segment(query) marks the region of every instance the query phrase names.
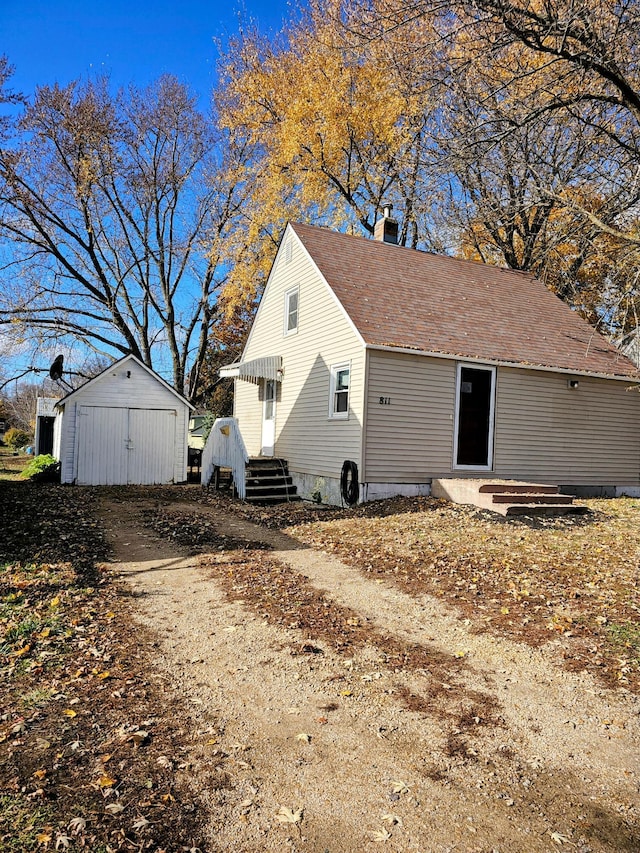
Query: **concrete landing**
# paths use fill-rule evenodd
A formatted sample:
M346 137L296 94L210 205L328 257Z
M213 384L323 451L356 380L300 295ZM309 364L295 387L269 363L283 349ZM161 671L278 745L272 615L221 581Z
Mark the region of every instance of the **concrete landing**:
M573 504L573 496L561 494L557 486L511 480L459 478L441 478L432 480L431 494L435 497L446 499L456 503L474 505L507 516L581 514L588 512L588 507Z

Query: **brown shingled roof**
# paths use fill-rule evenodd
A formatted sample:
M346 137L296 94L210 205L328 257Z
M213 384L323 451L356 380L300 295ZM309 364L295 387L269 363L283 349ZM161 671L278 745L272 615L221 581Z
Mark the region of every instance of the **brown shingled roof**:
M627 358L541 283L528 274L487 265L433 254L298 223L292 227L368 345L415 349L424 352L534 367L558 368L577 372L639 379L640 373Z

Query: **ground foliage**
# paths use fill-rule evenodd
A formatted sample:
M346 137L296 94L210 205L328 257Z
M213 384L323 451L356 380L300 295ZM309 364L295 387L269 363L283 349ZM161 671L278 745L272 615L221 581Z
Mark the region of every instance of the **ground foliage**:
M283 530L304 543L327 550L367 575L392 582L411 595L432 594L453 605L475 630L488 631L536 646L549 642L557 643L567 669L589 671L609 685L640 691L640 577L638 569L640 553L640 501L634 499L588 500L589 514L582 516L505 518L494 513L430 498L402 498L373 502L349 509L294 502L271 507L244 504L213 492L190 491L189 497L271 528ZM182 543L193 548L201 537L197 523L163 519L165 535L172 527ZM236 575L245 570L235 565Z
M27 483L1 482L3 526L0 548L0 693L3 711L0 720L0 852L27 853L49 849L101 853L112 851L187 851L198 845L200 831L196 796L180 781L188 767L186 731L179 726L180 712L162 694L162 686L147 665L144 632L137 628L135 640L130 632L132 601L99 565L108 553L92 514L92 497L85 491Z
M431 499L419 499L422 511L381 517L335 519L292 528L289 532L309 544L330 551L367 574L390 581L411 595L434 594L457 608L476 630L486 630L534 645L558 640L569 669L590 671L609 684L640 691L640 585L639 564L640 502L632 499L586 501L593 512L585 516L507 519L488 512Z
M398 678L394 690L399 701L409 710L437 715L449 724L450 735L447 747L450 755L469 757L471 753L464 736L471 730L477 736L482 727L501 725L498 704L488 694L466 688L458 677L467 665L463 655L443 652L430 645L410 643L378 630L369 620L348 607L339 604L319 590L305 577L272 556L269 544L226 535L216 531L215 522L181 512L166 505L150 510L144 510L141 517L155 533L189 548L192 553L203 553L203 566L222 587L228 599L250 608L269 624L283 629L295 629L302 640L291 647L291 654L313 657L330 650L348 660L358 651L366 647L375 653L378 678L386 671ZM287 512L298 518L310 510L314 516L323 511L299 504L266 509L244 506L243 510L264 520L267 515L275 525L284 519ZM404 682L408 673L419 676L420 692L410 690ZM385 513L391 506L369 505L363 511ZM346 681L345 675L335 676L335 681ZM351 696L352 690L345 690L340 695Z

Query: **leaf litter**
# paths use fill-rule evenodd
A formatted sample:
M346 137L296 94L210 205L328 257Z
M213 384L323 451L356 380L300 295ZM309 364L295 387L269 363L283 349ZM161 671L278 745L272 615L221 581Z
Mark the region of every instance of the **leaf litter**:
M197 799L179 777L157 761L164 752L172 755L179 764L188 754L189 734L175 722L178 712L151 671L147 651L150 640L142 631L130 632L132 599L100 566L109 554L94 514L95 500L91 491L51 485L0 481L4 525L0 542L0 699L4 710L0 720L0 851L27 853L49 849L75 851L181 850L201 841L201 821Z
M437 587L431 587L418 570L420 559L427 560L417 546L424 535L420 528L428 527L434 513L443 509L439 502L423 501L408 502L385 502L385 506L369 507L360 513L352 511L321 512L309 523L308 516L299 510L280 510L272 521L268 510L258 508L242 509L252 520L261 515L263 523L272 528L286 528L288 524L295 524L295 536L304 541L324 541L323 547L333 553L340 553L340 543L350 542L351 562L367 575L396 583L405 591L418 596L427 591L459 606L461 615L466 618L478 629L514 636L532 643L543 642L545 637L536 637L533 631L520 633L508 620L513 617L514 599L518 607L517 597L508 585L499 596L488 583L482 587L480 597L486 597L489 589L497 600L482 603L495 605L484 612L493 618L478 620L467 608L467 594L478 588L479 566L485 565L485 575L490 580L492 576L489 563L483 565L473 551L464 550L463 559L455 551L455 527L465 528L467 508L454 508L449 531L450 556L442 545L440 573ZM467 664L465 658L456 658L454 649L450 655L439 655L429 648L404 644L373 630L366 620L346 608L341 609L321 595L318 599L307 586L304 578L288 571L292 577L285 581L281 567L263 548L252 548L253 543L239 537L235 541L232 536L220 539L215 531L208 532L209 542L197 542L199 534L195 524L183 545L205 552L217 551L215 560L208 559L207 567L218 581L227 578L226 589L230 599L243 603L243 607L252 608L271 624L299 631L303 639L297 647L292 646L291 655L318 655L323 653L322 646L348 660L351 653L374 643L380 654L375 679L381 672L385 678L391 673L425 670L437 674L436 682L446 674L448 679L441 685L443 693L457 690L456 676ZM114 779L114 788L107 788L107 805L128 802L122 822L108 837L114 849L128 849L127 845L148 843L145 834L156 831L159 824L156 811L147 807L142 808L137 804L149 802L125 787L129 782L118 773L104 773ZM103 685L103 690L110 689L114 695L126 696L128 705L134 697L122 677L119 658L100 644L99 639L92 636L86 644L86 655L99 664L90 670L93 683ZM127 720L131 732L140 730L151 733L136 748L133 740L123 741L127 748L138 757L160 743L163 734L157 724L140 726L140 720L153 716L150 710L147 714L129 713ZM102 618L102 630L107 633L111 626L125 620L126 608L119 610L124 603L122 594L118 593L115 601L106 603L104 610L97 608L91 614L92 620ZM490 707L487 715L479 706L487 696L468 696L466 719L470 722L488 717L500 726L499 708ZM58 828L49 811L42 820L41 838L50 840L38 842L41 848L57 837L67 838L70 831L62 823ZM162 514L160 522L164 527L163 536L169 536L173 522L170 513L161 504L170 502L176 491L165 490L159 493L162 499L151 516ZM421 708L420 703L425 702L425 710L432 708L433 698L416 695L400 686L393 694L409 707ZM99 823L93 810L84 811L87 823L80 832L81 845L85 847L88 840L93 844L98 837L93 826ZM85 733L75 729L68 754L84 756L87 740L76 735ZM11 650L20 652L33 642L33 632L25 639L27 628L21 628L22 637L13 636L15 642ZM564 648L570 646L573 638L570 631L549 628L548 622L546 628L556 640L561 639ZM117 751L125 748L119 741L112 750L112 744L104 744L104 737L101 743L104 749L94 749L93 758L112 753L124 760ZM182 809L178 811L182 821L189 821L189 800L173 786L168 793L181 797ZM24 715L12 721L17 728L14 737L18 739L28 731L32 721ZM633 646L633 633L626 630L618 638L625 655ZM634 686L628 674L633 672L633 665L610 683ZM46 602L49 606L57 597L59 602L51 607L49 614L61 606L65 608L65 595L58 596L56 589ZM52 636L43 633L50 625L38 625L35 642L44 643ZM86 721L84 710L75 718L67 720L66 725L79 728ZM166 742L160 754L175 754L179 766L181 750L187 749L182 743L178 748L167 749ZM32 648L19 655L14 655L14 667L20 666L23 659L31 660ZM265 579L264 590L254 597L250 594L258 579L262 583L261 577ZM414 570L416 579L413 586L407 572L401 573L403 561ZM154 684L141 676L145 690L145 698L152 696ZM416 538L413 542L401 533L402 524L410 528ZM618 589L614 598L614 604L629 604L630 596L625 600ZM48 740L55 746L55 740L43 730L37 733L41 743ZM553 530L553 525L524 525L524 529ZM81 699L73 708L84 707L85 697L74 694L67 706L74 700ZM375 840L387 840L392 836L388 829L383 829ZM346 696L343 691L340 698L343 702L358 701L358 696ZM594 623L606 628L611 620L600 611L598 615L607 622ZM355 525L348 529L352 540L344 539L345 531L342 524ZM530 563L525 566L532 579L538 579ZM67 823L82 810L76 809L66 815ZM456 571L448 575L444 569L447 560ZM101 598L110 586L102 577ZM454 709L445 703L442 707L446 714L452 715ZM452 741L452 751L461 746L455 735ZM112 655L112 660L99 660L105 652ZM517 578L519 573L516 567L506 566ZM114 720L110 724L113 734L119 730ZM215 506L217 499L205 497L205 501ZM346 562L350 562L347 551L339 556ZM51 700L46 696L39 700L47 706ZM291 817L303 810L290 808ZM295 823L299 831L299 822L283 819L283 823ZM140 653L132 658L136 664L140 662ZM493 554L496 565L503 558ZM197 835L193 835L188 849L192 847ZM133 828L142 819L148 822ZM563 830L557 834L569 839ZM614 624L624 626L628 623L620 621ZM102 673L108 673L108 677L100 679ZM181 743L179 735L173 745ZM87 794L86 786L82 791L82 797ZM139 834L139 838L132 837L131 832ZM580 849L586 852L588 847L581 845ZM482 515L470 511L472 517ZM556 601L551 596L547 596L548 601ZM107 769L112 759L107 757ZM267 569L266 577L259 574ZM109 816L108 820L114 820L117 816ZM403 522L398 525L398 514ZM391 828L396 824L386 821ZM427 518L420 520L420 516L426 514ZM171 717L171 712L161 716ZM108 814L104 805L102 813ZM624 611L616 611L617 617ZM436 702L444 701L436 696ZM535 583L528 586L535 589ZM388 838L381 838L387 832ZM86 563L96 559L92 557ZM162 769L155 759L155 764Z

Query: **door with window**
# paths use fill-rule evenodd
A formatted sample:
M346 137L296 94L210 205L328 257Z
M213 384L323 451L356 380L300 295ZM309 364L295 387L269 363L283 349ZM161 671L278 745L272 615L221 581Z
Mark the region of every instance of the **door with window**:
M491 470L493 463L495 368L481 368L463 365L458 365L457 376L456 411L454 446L454 468L477 470Z
M264 456L274 456L275 438L276 396L276 380L264 379L262 384L263 396L262 440L261 441L261 454Z

